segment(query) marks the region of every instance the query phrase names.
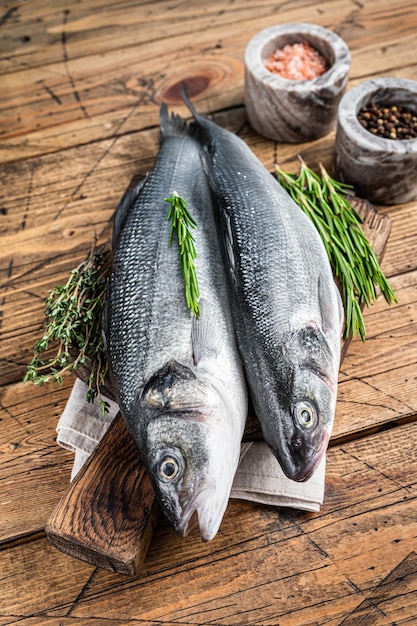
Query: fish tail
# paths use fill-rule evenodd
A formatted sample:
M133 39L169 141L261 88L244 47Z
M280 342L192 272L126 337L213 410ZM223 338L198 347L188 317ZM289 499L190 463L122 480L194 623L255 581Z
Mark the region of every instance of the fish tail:
M162 103L160 109L160 136L161 142L168 137L179 136L179 137L193 134L193 132L190 128L185 119L174 113L169 114L166 103Z
M213 129L216 125L205 116L198 113L189 98L186 91L186 85L181 88L180 92L182 99L194 118L194 123L189 124L191 131L195 137L200 143L204 149L207 149L210 145L212 141L212 135Z
M195 119L198 121L200 117L191 101L188 97L186 87L186 85L183 85L180 90L180 93L183 100L185 104Z
M185 104L194 118L196 124L201 132L205 128L205 124L208 119L204 116L198 113L193 104L189 98L187 94L186 85L181 87L180 93L183 100Z

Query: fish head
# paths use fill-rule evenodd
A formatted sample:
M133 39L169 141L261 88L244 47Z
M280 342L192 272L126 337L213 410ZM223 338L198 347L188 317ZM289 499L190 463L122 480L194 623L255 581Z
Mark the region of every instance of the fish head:
M185 536L198 525L202 541L209 541L216 535L226 508L231 487L231 481L227 474L228 469L215 448L210 426L204 422L201 412L187 411L187 414L164 415L150 422L147 429L147 465L157 497L165 514L175 529L181 536Z
M279 461L284 472L290 479L301 482L309 479L317 468L327 449L333 425L336 402L338 372L340 352L336 344L330 344L319 328L311 325L293 334L281 352L279 360L282 385L280 393L273 397L278 398L274 413L273 429L267 435L270 446Z
M226 508L239 457L240 445L240 434L236 437L228 429L230 420L225 419L226 408L218 392L211 384L198 377L190 368L175 362L171 362L153 376L144 389L138 408L145 426L139 434L145 462L161 507L175 529L180 535L185 536L198 525L202 541L209 541L216 535Z

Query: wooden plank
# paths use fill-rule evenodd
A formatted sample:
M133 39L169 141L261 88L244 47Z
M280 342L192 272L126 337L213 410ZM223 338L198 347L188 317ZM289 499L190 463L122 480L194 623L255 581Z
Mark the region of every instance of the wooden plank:
M330 445L378 431L398 423L404 423L415 418L416 411L415 382L416 363L411 366L405 367L373 376L355 379L339 384L337 410L332 439Z
M407 601L402 617L412 615L416 604L415 536L417 529L417 495L415 446L417 442L417 424L413 423L378 435L331 449L328 455L326 498L320 513L311 514L236 501L230 501L221 530L212 542L203 544L195 531L185 540L178 537L165 520L157 527L142 573L127 580L104 570L93 571L90 567L57 552L42 539L0 552L0 614L29 616L40 610L61 615L69 614L83 622L88 619L141 620L152 623L189 623L294 625L339 624L357 611L363 618L383 602L387 625L393 623L406 593ZM37 593L33 593L33 580L39 581Z
M5 626L9 624L19 624L19 626L80 626L80 620L76 617L68 617L64 616L60 617L54 617L51 615L37 615L36 617L18 618L18 622L11 614L9 617L0 618L0 626ZM83 626L135 626L138 622L128 620L112 619L110 620L106 618L85 617L83 620ZM140 626L155 626L155 622L151 622L140 620ZM166 622L164 626L170 626L166 624Z
M158 526L141 574L131 579L116 581L114 574L100 570L72 613L73 617L96 616L119 617L181 623L255 624L286 625L340 624L359 608L363 615L365 601L368 613L383 601L388 625L396 620L404 593L408 590L407 607L404 616L409 617L416 605L415 535L417 530L416 481L417 460L414 452L417 435L417 424L414 423L332 449L328 453L326 500L319 514L311 514L232 501L229 506L220 532L213 542L202 544L195 532L183 541L164 523Z
M415 363L416 353L416 326L413 317L416 306L416 282L406 289L397 288L399 296L412 298L411 303L398 304L389 310L393 317L388 316L388 312L384 310L377 313L372 313L365 317L369 334L364 345L360 340L355 339L350 348L349 358L344 364L342 370L344 376L348 378L354 377L360 379ZM401 281L395 278L390 280L393 286L399 285ZM393 364L392 358L393 350L398 356ZM414 271L411 276L416 279ZM372 322L376 323L372 329Z
M40 611L69 603L68 610L85 587L94 571L93 566L75 560L56 550L44 539L22 544L0 551L0 614L14 616L15 621L9 623L16 623L18 617L30 616Z
M389 215L392 220L392 230L390 238L390 245L387 249L383 264L384 270L388 276L405 273L414 269L413 259L415 254L414 250L416 227L414 220L417 207L417 201L396 207L391 207L391 211L384 207L381 212Z
M16 56L17 62L28 64L28 68L14 74L7 74L6 88L0 95L0 119L0 161L5 162L58 151L65 147L76 146L145 128L158 123L158 104L163 100L179 104L178 85L188 79L192 92L201 97L201 112L239 105L243 100L243 52L252 35L271 24L270 14L274 3L270 0L270 6L263 7L263 11L251 5L243 8L233 4L223 11L219 2L200 12L192 21L184 19L185 9L175 12L175 20L178 30L171 34L169 47L161 43L161 33L166 25L165 20L149 18L138 47L136 31L134 45L120 47L120 30L113 28L106 41L118 42L118 48L109 53L100 46L91 54L83 31L77 32L91 16L81 18L79 24L72 9L71 22L63 23L66 13L59 11L53 17L52 40L55 45L42 48L48 55L41 67L37 66L33 54ZM417 79L417 66L410 58L409 51L413 43L417 18L411 10L410 0L403 0L396 11L382 14L378 5L379 19L375 24L375 8L366 4L360 12L360 19L343 0L327 3L325 17L318 15L316 21L341 33L352 48L353 60L350 79L362 80L380 71L388 75L400 66L403 77ZM360 42L365 38L368 46L355 60L355 29L352 17L359 22L362 31ZM306 21L305 8L292 10L286 6L286 21ZM150 7L145 6L129 13L134 22L141 20ZM220 47L213 46L213 32L220 43ZM112 19L112 13L105 13L105 20ZM120 27L126 37L126 27L123 22ZM62 37L63 31L67 34L65 46ZM381 39L381 29L385 29L385 38ZM8 57L9 68L12 57Z
M344 1L300 2L289 5L284 1L264 0L262 5L239 1L225 5L219 0L211 0L209 4L200 6L193 3L191 12L189 3L179 4L173 0L159 1L157 8L152 1L131 3L127 0L110 5L106 0L89 0L88 5L76 4L65 10L53 3L38 2L16 7L2 16L7 27L0 40L3 54L0 65L0 73L15 72L22 68L47 66L51 63L62 62L64 57L62 33L66 34L67 55L70 61L82 57L105 53L111 56L122 48L142 45L157 40L160 46L165 39L167 32L177 34L184 39L194 33L198 41L204 31L209 31L217 46L212 45L208 50L217 49L228 42L221 36L226 27L233 35L235 26L249 37L256 31L275 23L310 20L327 27L333 27L344 37L349 39L349 44L353 49L362 48L371 42L386 44L389 34L400 42L410 30L410 22L414 16L414 5L410 0L397 2L395 14L388 5L384 7L379 0L370 0L365 5L352 7ZM387 28L388 18L391 28Z
M382 297L364 314L368 332L365 344L356 338L351 343L339 376L338 399L332 440L337 442L350 436L372 431L389 425L392 421L412 419L417 410L414 379L417 363L416 329L414 316L417 309L416 272L396 276L390 280L399 300L399 305L388 307Z
M57 421L64 408L73 380L73 376L68 376L63 387L47 385L41 388L20 383L2 388L0 394L0 545L41 531L45 523L45 519L67 488L73 460L73 454L58 448L55 439L55 429Z
M18 623L21 626L80 626L80 619L65 616L55 617L52 615L37 615L34 617L23 618L18 618L18 622L14 616L5 617L4 619L0 618L0 626ZM138 620L123 619L91 618L87 617L83 619L82 626L160 626L160 622ZM164 626L179 626L176 624L164 622Z

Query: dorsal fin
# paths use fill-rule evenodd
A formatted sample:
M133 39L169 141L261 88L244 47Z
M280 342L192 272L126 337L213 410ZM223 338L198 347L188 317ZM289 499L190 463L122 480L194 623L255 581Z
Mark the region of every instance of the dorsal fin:
M168 109L166 104L162 102L160 109L160 131L161 143L166 137L173 136L181 136L188 133L186 120L183 119L179 116L173 113L169 115Z
M166 138L170 137L195 136L197 129L196 125L193 123L189 123L178 115L174 113L169 114L166 103L162 103L160 109L160 138L161 144Z

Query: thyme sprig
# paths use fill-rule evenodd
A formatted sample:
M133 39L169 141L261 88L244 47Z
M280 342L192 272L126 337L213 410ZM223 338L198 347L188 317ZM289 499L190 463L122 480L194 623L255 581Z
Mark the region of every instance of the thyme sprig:
M324 167L320 164L320 176L307 167L306 163L300 158L300 171L298 176L286 172L276 165L278 180L317 228L323 242L335 275L339 279L346 320L345 325L345 337L359 334L363 342L367 333L362 313L362 305L369 306L377 297L377 286L380 289L387 303L397 302L395 294L382 271L377 258L362 228L362 219L347 198L353 187L337 181L328 174Z
M27 367L27 371L23 382L31 381L38 386L50 381L55 381L61 384L64 372L69 371L74 372L86 367L89 373L86 381L87 387L87 400L92 402L96 396L101 397L101 390L107 374L107 366L101 330L102 311L104 305L107 275L109 271L108 252L101 248L97 250L93 248L86 259L70 272L68 279L64 285L60 285L51 290L46 300L44 331L42 338L35 343L32 361ZM103 414L107 409L109 404L100 398L100 404ZM45 355L53 348L53 357Z
M163 199L170 204L167 219L172 221L169 237L168 245L172 246L174 231L177 235L180 254L180 262L181 270L184 282L184 290L187 307L191 310L192 314L197 318L200 314L198 301L200 296L195 266L195 260L197 256L195 248L195 241L190 229L196 229L196 222L189 212L187 202L174 191L171 197Z

